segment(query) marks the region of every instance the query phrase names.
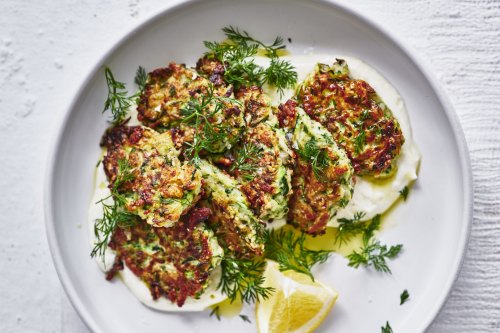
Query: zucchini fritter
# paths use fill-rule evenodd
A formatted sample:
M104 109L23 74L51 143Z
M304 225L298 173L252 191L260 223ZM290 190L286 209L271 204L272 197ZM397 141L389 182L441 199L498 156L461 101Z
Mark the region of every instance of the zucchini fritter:
M344 60L338 59L333 65L317 64L315 70L302 84L297 91L297 99L299 103L311 118L319 122L329 130L337 144L346 151L357 175L367 175L375 177L388 177L395 173L396 164L404 139L400 126L390 110L367 82L350 78L347 64Z
M107 274L107 280L112 279L116 272L123 269L124 264L149 287L153 299L165 296L181 308L188 297L198 297L207 286L209 276L212 270L219 265L223 255L223 250L219 245L213 232L204 223L211 213L209 208L193 208L174 226L170 228L159 227L155 228L141 220L136 225L124 228L120 227L116 228L109 245L116 253L115 262L112 268Z
M175 128L176 140L176 147L180 148L183 144L193 143L195 130L203 133L204 145L204 151L210 153L221 153L229 149L239 138L245 125L240 105L234 98L232 86L215 85L206 78L198 75L195 71L179 64L171 63L168 67L157 69L148 74L148 79L137 108L139 121L148 126L161 132L167 129ZM201 114L204 122L196 121ZM209 126L204 126L207 121Z
M107 148L107 152L103 160L103 165L111 187L114 183L118 169L118 164L122 161L126 163L133 177L125 182L119 189L125 199L124 206L126 210L139 216L153 226L172 226L179 220L180 216L189 210L199 200L201 189L201 174L193 165L186 163L181 163L178 158L178 151L174 148L170 132L160 134L146 127L119 125L108 130L103 137L101 144Z
M346 206L352 195L353 187L353 168L344 151L336 145L331 134L320 124L310 119L308 115L300 108L295 108L295 103L291 101L280 107L281 114L279 118L296 120L296 124L290 123L290 128L293 128L293 147L298 154L297 163L292 180L292 186L293 192L289 207L288 221L307 233L315 235L325 233L327 222L335 215L338 208Z
M258 87L242 88L237 94L238 98L245 104L245 119L249 125L241 141L232 152L232 163L228 171L239 181L241 191L245 194L252 209L260 218L267 220L281 218L288 212L287 202L291 194L291 182L292 170L295 156L285 136L285 132L279 126L278 120L271 107L269 99Z
M215 232L221 245L238 256L245 257L250 257L262 255L264 246L263 239L263 223L253 214L245 197L239 189L236 180L206 161L201 161L200 168L204 181L204 187L207 191L208 203L213 213L209 219L208 223Z

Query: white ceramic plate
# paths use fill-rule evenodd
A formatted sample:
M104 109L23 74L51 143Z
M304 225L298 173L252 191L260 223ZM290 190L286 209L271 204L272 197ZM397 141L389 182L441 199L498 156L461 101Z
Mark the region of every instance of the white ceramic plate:
M149 69L162 66L171 61L193 63L204 50L202 40L221 40L221 27L231 24L250 31L259 38L271 40L276 35L293 38L289 48L292 53L302 53L310 47L321 53L352 55L364 60L379 70L399 91L406 102L415 138L423 157L418 181L412 190L407 203L398 206L391 215L390 227L381 234L382 241L390 244L402 242L405 247L404 253L390 264L394 275L382 274L363 269L348 269L346 260L336 255L319 273L319 279L340 291L339 301L318 332L380 332L380 326L389 320L395 332L423 332L430 324L445 301L459 270L466 244L471 220L471 177L466 145L455 115L449 104L430 76L407 50L378 27L344 7L320 1L249 1L215 0L186 3L163 12L131 32L99 62L82 85L67 113L49 162L46 192L46 214L48 238L56 267L63 285L73 304L87 325L95 332L234 332L254 332L257 328L236 318L219 322L206 313L188 314L169 314L153 311L140 304L120 281L108 282L89 255L90 249L86 217L93 184L93 173L99 152L99 139L106 126L106 117L100 114L107 90L101 68L104 63L112 68L116 77L127 82L131 88L136 67L142 65ZM399 294L407 288L411 295L411 301L399 307Z

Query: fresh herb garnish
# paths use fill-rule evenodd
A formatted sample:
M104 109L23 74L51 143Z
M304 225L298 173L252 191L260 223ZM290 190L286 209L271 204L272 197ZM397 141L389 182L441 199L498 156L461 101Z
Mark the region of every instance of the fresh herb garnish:
M119 188L126 182L133 180L133 174L130 166L126 160L118 160L118 169L116 178L111 189L111 195L96 202L102 204L103 210L103 217L95 221L94 232L97 240L91 253L91 257L100 256L104 259L104 255L108 245L110 238L116 227L126 227L133 226L137 220L137 216L124 210L123 207L125 203L125 197L119 192ZM111 203L106 203L110 198L114 201Z
M213 308L209 315L211 317L215 315L215 316L219 322L221 320L220 309L220 308L221 307L217 306Z
M211 42L205 41L204 44L210 51L208 54L213 56L223 64L225 68L224 79L231 84L237 89L242 86L249 86L256 85L261 86L266 83L277 88L281 95L284 89L294 87L297 81L297 74L294 68L289 61L279 60L279 50L285 49L286 47L282 38L277 36L272 44L268 45L252 37L245 31L241 31L237 28L230 26L222 29L227 38L226 42ZM261 49L271 60L269 67L264 68L254 63L254 61L251 57L255 56Z
M243 321L248 323L252 323L248 316L240 314L239 316Z
M263 276L263 272L265 267L265 261L240 258L236 258L229 256L225 256L222 260L221 264L222 274L218 287L233 303L239 296L245 303L252 303L261 299L267 299L274 290L272 287L264 287L263 285L265 280Z
M252 143L245 143L234 153L236 158L233 164L231 165L230 170L231 171L237 170L243 179L247 181L252 181L255 177L254 173L257 169L256 161L257 163L262 155L262 148Z
M381 327L381 333L393 333L393 331L388 321L386 322L386 327Z
M133 99L136 96L127 96L128 94L125 84L116 80L109 67L105 67L105 76L108 89L108 95L104 105L103 113L108 110L110 110L112 115L112 123L116 125L122 122L125 118L128 112L128 110L133 103Z
M400 252L403 246L400 244L394 246L388 247L380 243L380 241L373 239L367 240L369 241L363 240L363 246L360 252L354 251L346 257L350 260L349 261L348 265L352 267L357 268L361 265L366 266L373 266L375 270L387 273L391 273L391 271L387 264L386 259L392 259L396 257Z
M242 103L232 98L214 95L214 89L213 85L209 85L206 93L196 97L192 97L189 101L180 111L184 118L182 122L192 126L195 132L192 142L185 143L188 147L185 151L186 157L192 161L195 165L199 164L201 160L200 155L202 151L213 152L217 152L216 147L220 145L226 138L230 134L231 128L225 125L213 123L217 115L226 109L229 103L240 105Z
M356 212L351 219L346 218L342 218L336 219L339 225L338 230L336 237L335 242L339 242L341 244L349 240L351 237L364 231L366 227L364 223L361 223L361 219L367 214L364 212Z
M278 230L265 231L265 257L275 261L279 264L280 271L293 270L308 275L314 282L314 277L311 272L311 267L317 263L325 263L332 251L324 250L311 250L306 247L305 244L306 237L304 233L297 235L291 230L286 231L282 229Z
M112 116L112 123L115 125L121 123L126 117L129 109L144 90L147 79L147 74L145 70L142 66L138 67L134 81L139 86L139 90L135 95L128 96L125 83L116 80L110 68L105 66L105 75L108 91L108 95L104 105L103 113L110 109Z
M400 196L404 199L402 200L406 201L409 193L409 189L408 186L405 186L400 192L399 190Z
M406 289L401 293L400 298L400 305L403 305L405 303L409 300L410 296L407 290Z
M304 147L299 149L298 153L300 157L310 163L312 170L316 177L316 178L320 179L325 169L330 163L330 158L326 149L320 148L317 141L312 137L304 146Z
M148 75L144 67L140 66L139 66L136 72L136 77L135 75L134 81L138 87L140 92L142 93L144 90L147 82L148 76Z

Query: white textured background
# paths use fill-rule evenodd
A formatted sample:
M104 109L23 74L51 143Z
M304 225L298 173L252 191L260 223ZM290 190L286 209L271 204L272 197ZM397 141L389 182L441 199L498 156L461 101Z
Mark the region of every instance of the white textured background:
M138 0L50 1L0 0L0 213L0 332L10 333L53 332L88 333L70 305L60 285L51 261L44 230L42 189L46 159L50 143L67 105L85 76L100 57L116 40L140 21L167 6L166 0ZM500 0L350 0L349 5L384 26L412 47L430 67L449 95L461 121L470 149L474 177L475 197L474 223L465 264L449 300L429 332L459 333L500 332Z

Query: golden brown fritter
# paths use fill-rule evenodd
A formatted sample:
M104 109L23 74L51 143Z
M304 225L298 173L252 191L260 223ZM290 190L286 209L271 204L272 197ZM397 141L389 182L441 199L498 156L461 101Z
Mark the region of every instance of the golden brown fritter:
M211 164L203 160L200 164L200 169L203 176L207 199L206 203L211 209L213 213L208 222L210 226L215 232L220 244L229 251L240 257L250 257L262 255L264 246L263 237L263 231L264 225L253 213L250 209L247 199L239 189L236 180Z
M279 119L288 119L289 128L293 129L292 147L296 150L297 162L292 179L292 185L293 193L289 205L288 222L296 226L306 233L317 235L325 232L328 221L335 215L338 208L346 206L352 195L353 183L352 184L353 168L344 151L337 147L330 133L320 124L310 119L308 115L300 108L296 108L294 102L288 102L280 108Z
M211 213L209 208L193 208L172 228L152 227L144 221L140 220L133 226L127 227L117 227L112 236L109 246L116 252L115 263L107 275L108 280L112 279L116 272L123 269L125 265L139 278L146 283L151 292L152 298L156 300L163 296L181 307L189 296L195 298L201 294L207 286L209 276L212 270L219 265L223 255L223 250L219 245L212 231L206 227L204 222L208 219Z
M245 125L240 104L234 98L232 86L218 85L214 84L204 77L199 75L193 70L172 62L168 67L157 69L148 74L148 79L137 108L139 121L148 126L161 132L167 129L175 129L175 142L177 149L186 144L191 145L195 137L195 131L201 135L197 138L204 140L203 151L210 153L221 153L230 149L233 144L239 139Z
M156 226L171 226L177 222L182 214L186 212L199 200L201 189L201 174L192 164L182 163L177 159L178 151L174 148L170 132L160 134L146 127L121 125L109 129L105 134L101 144L106 147L107 151L103 161L103 165L111 187L113 186L118 170L119 164L126 165L132 175L132 179L125 182L119 189L125 198L124 208L128 211L139 216L144 219L150 224Z
M345 150L357 175L369 175L375 177L389 177L395 172L396 164L404 139L400 126L390 110L367 82L350 78L347 64L344 60L338 59L332 66L321 64L317 65L314 72L303 82L297 91L297 99L300 105L311 118L321 123L331 132L336 143Z

